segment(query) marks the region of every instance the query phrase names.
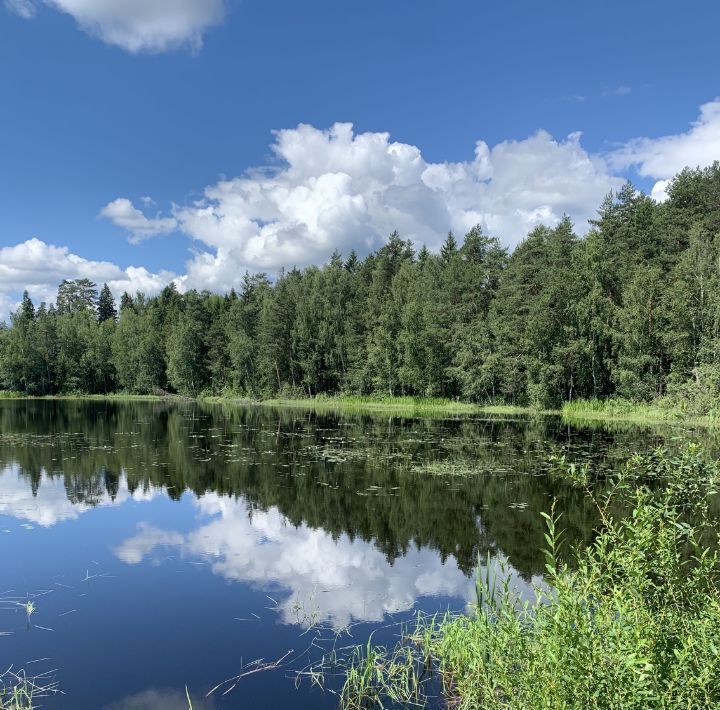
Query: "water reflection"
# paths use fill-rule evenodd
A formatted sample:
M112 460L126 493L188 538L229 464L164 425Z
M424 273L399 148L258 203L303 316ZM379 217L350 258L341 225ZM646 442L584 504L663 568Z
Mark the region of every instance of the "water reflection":
M21 602L39 590L37 624L27 625L14 602L0 619L0 656L21 664L41 657L60 669L58 679L66 695L46 707L133 709L187 707L182 688L210 690L219 681L237 674L241 659L276 659L309 645L308 626L331 625L335 631L352 624L353 641L362 643L372 631L392 643L386 615L407 621L413 610L463 609L474 597L473 572L480 557L508 562L513 585L527 592L543 572L544 523L541 514L556 500L568 546L591 541L598 513L583 491L546 474L553 452L609 469L631 452L666 442L665 436L633 428L572 428L553 418L461 418L435 421L387 416L350 416L258 408L85 401L1 401L0 406L0 532L0 556L3 560L3 590ZM332 698L305 693L256 675L244 680L241 694L215 702L221 707L333 707Z
M275 506L266 511L252 511L243 499L235 500L209 494L194 501L200 516L213 518L188 534L159 529L148 523L141 523L137 533L115 549L115 554L127 564L137 564L149 558L161 548L177 550L185 559L203 559L208 561L213 572L228 580L250 583L268 591L279 587L278 611L285 622L309 625L328 622L337 627L343 627L356 620L381 621L385 614L411 610L419 597L439 596L470 600L474 594L474 586L452 557L443 562L433 550L413 548L393 563L373 544L343 534L335 538L321 529L314 529L305 524L294 527Z
M43 469L35 479L37 485L29 486L26 477L21 475L21 467L14 463L4 466L0 472L0 515L5 515L43 527L50 527L62 521L76 520L80 515L93 509L122 504L129 500L140 501L149 501L163 492L152 486L145 489L130 490L124 477L120 478L116 487L110 492L106 488L96 489L90 494L74 498L69 496L63 477L51 477Z
M185 691L149 689L129 696L105 706L102 710L188 710L188 699ZM217 707L212 699L197 697L190 695L193 710L212 710Z
M336 540L343 535L371 543L390 561L401 558L414 548L433 549L443 561L453 558L461 571L470 574L480 556L505 554L526 579L543 572L543 522L539 512L548 509L552 498L558 498L569 541L583 543L591 539L598 515L582 492L546 477L548 457L555 450L610 466L639 446L646 448L661 439L636 429L609 434L598 430L572 430L553 419L466 419L434 421L387 417L321 415L292 411L163 404L36 401L0 403L0 462L16 474L3 477L0 505L8 513L42 525L75 518L87 510L129 500L152 498L160 489L176 501L188 490L197 496L240 497L256 511L278 510L291 526L321 530Z

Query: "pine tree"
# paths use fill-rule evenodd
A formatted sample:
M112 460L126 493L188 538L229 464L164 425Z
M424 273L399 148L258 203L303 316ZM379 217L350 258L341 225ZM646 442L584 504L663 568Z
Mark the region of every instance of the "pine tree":
M63 280L58 289L57 302L57 308L59 315L68 314L86 311L95 312L97 296L96 284L88 279L84 278L75 280Z
M28 291L24 290L22 300L21 309L23 317L29 322L35 320L35 308L33 303L29 296Z
M450 231L447 236L447 237L440 250L440 255L444 262L448 262L458 252L457 242L452 231Z
M117 318L117 312L114 299L106 282L100 292L97 309L98 317L98 322L102 323L109 320L115 321Z
M133 298L127 292L123 292L120 302L120 312L121 314L125 311L129 309L134 309L135 304Z

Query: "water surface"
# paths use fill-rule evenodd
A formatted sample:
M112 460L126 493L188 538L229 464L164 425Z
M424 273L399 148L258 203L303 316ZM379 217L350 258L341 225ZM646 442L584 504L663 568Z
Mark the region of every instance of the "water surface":
M556 498L569 542L590 542L597 516L583 492L547 474L553 452L593 462L597 469L612 468L630 452L673 442L683 432L571 427L556 418L462 417L445 420L184 404L81 401L3 401L0 410L0 665L26 669L29 675L51 671L63 693L43 700L43 707L85 709L186 708L185 687L189 687L195 708L335 708L335 697L304 682L296 689L297 672L318 659L325 648L363 642L373 630L377 639L392 641L399 623L419 611L464 610L474 598L474 566L488 555L509 563L515 585L526 590L542 579L543 512ZM229 680L257 668L260 660L280 666ZM36 610L28 617L23 604L32 601Z

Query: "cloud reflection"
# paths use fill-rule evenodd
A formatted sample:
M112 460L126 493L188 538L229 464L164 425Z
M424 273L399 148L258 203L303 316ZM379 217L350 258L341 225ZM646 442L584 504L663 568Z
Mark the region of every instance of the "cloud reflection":
M132 492L128 488L125 476L119 478L117 494L112 498L104 489L93 497L92 501L74 501L69 498L64 476L49 476L43 469L35 494L18 464L10 464L0 469L0 515L6 515L43 527L50 527L62 521L77 519L82 514L94 508L118 505L130 500L139 501L150 501L161 492L157 489L152 488L145 491L138 489Z
M188 702L185 691L149 689L122 699L105 706L103 710L187 710ZM210 699L191 697L193 710L211 710L216 706Z
M342 535L336 539L323 530L303 525L295 527L274 507L266 511L253 511L249 514L245 500L225 498L216 494L209 494L194 501L202 516L212 516L211 520L185 535L143 524L136 535L123 542L115 551L119 558L131 564L138 563L149 556L155 547L163 545L179 547L183 556L208 560L214 573L227 579L257 585L264 589L279 586L290 593L282 600L278 600L281 617L286 623L305 623L328 622L338 628L354 620L380 621L385 614L411 610L419 597L438 596L471 600L474 596L474 583L466 577L452 558L443 562L435 551L426 548L409 550L407 554L391 563L373 544Z

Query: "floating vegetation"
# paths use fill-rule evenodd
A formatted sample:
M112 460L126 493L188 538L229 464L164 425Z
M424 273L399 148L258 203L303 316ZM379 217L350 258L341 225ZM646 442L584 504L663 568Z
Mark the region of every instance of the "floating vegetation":
M414 464L410 467L413 473L433 475L436 476L455 476L459 477L474 476L484 473L478 466L476 462L447 460L435 460L426 462Z

